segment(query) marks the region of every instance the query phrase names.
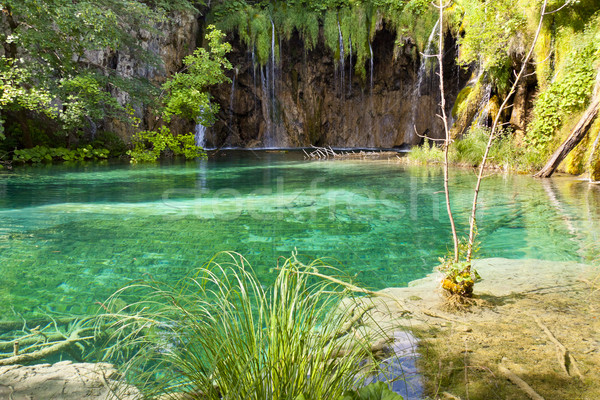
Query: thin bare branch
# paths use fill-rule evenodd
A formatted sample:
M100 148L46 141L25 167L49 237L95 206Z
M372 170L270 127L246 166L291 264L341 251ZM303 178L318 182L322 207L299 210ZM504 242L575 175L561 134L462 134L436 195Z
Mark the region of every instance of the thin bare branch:
M466 260L471 262L475 240L476 214L478 200L478 196L485 167L489 154L492 145L496 135L501 115L503 111L506 107L509 100L515 92L519 81L524 74L528 64L533 54L535 46L539 37L543 23L546 8L548 0L544 0L541 9L539 21L534 38L526 58L523 60L521 68L509 92L500 106L494 121L487 145L480 166L477 182L475 187L470 219L470 223L468 244Z
M449 155L448 157L450 143L451 143L447 116L445 108L446 104L445 99L443 72L443 16L444 10L450 3L449 1L445 6L443 0L439 0L439 40L438 51L439 69L440 89L441 101L440 103L445 135L444 146L444 187L446 206L450 222L454 248L454 262L458 262L459 255L458 238L456 227L452 211L449 193L448 179L449 173Z
M558 12L572 3L572 0L567 0L564 4L557 9L552 11L545 12L544 15L549 15Z

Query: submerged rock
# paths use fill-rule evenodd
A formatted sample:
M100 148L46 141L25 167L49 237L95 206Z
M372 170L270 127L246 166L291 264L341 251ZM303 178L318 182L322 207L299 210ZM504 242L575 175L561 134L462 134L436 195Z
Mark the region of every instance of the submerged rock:
M27 366L16 365L0 367L0 398L16 400L72 400L76 399L103 400L114 398L124 400L141 399L140 393L135 387L119 384L117 380L118 376L117 372L111 364L103 363L73 363L69 360L53 364L43 364Z

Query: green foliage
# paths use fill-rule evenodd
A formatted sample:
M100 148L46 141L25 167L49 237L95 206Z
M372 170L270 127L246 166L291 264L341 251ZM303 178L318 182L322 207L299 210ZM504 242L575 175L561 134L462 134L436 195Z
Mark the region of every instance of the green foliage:
M466 64L478 62L487 69L504 65L507 61L511 46L514 42L516 32L525 28L526 21L524 13L517 2L511 1L500 1L486 0L482 2L478 0L456 0L457 9L463 14L461 29L466 33L460 40L461 49L460 61Z
M195 138L193 133L174 136L168 127L162 125L157 131L142 131L135 134L131 140L134 146L132 150L126 152L131 158L132 163L157 161L156 160L164 155L167 150L171 151L175 155L181 155L188 159L201 158L205 158L206 154L202 148L195 145Z
M116 133L107 131L99 131L96 135L91 145L97 148L104 148L108 150L111 157L119 157L125 155L128 149L125 143Z
M109 360L122 359L128 362L125 374L150 397L165 394L171 398L180 398L187 394L193 397L200 393L204 399L221 399L225 398L294 400L303 399L337 400L350 388L361 385L368 373L373 371L377 364L370 351L371 336L347 335L347 329L352 313L344 312L349 307L362 306L351 297L349 287L320 274L329 267L316 262L309 265L301 264L294 255L279 265L274 284L267 288L257 279L245 260L238 253L221 254L223 262L213 260L174 287L151 281L134 284L117 292L106 306L112 311L100 323L112 322L112 338L105 358ZM384 391L377 387L361 391L363 398L392 398L367 395ZM130 302L132 294L142 301Z
M600 15L593 19L584 31L577 36L577 44L570 52L560 67L555 80L539 95L534 108L534 117L528 128L526 139L527 144L543 156L552 150L550 146L555 136L556 131L561 127L567 115L582 110L588 103L597 73L595 64L600 60L600 32L598 28L600 21Z
M338 27L338 13L334 10L328 10L325 14L323 25L324 38L326 47L330 49L334 55L334 59L336 63L339 62L340 56L339 32Z
M358 389L358 390L348 391L338 400L403 400L402 396L391 391L385 383L381 382L377 382Z
M459 62L465 65L476 63L480 65L485 71L489 71L492 78L502 89L506 89L510 75L511 61L510 57L512 53L518 52L522 45L522 39L518 33L526 30L527 24L526 12L521 6L520 2L501 0L486 0L482 1L476 0L457 0L453 12L461 14L462 18L453 20L460 21L459 30L465 34L459 38L460 49Z
M473 285L482 278L472 266L471 261L464 260L468 250L468 239L459 240L458 249L458 261L454 261L454 253L447 254L446 257L439 258L440 264L436 269L444 275L444 280L441 286L450 293L468 297L471 297ZM479 249L479 244L475 243L473 249L473 253L477 253Z
M73 132L82 127L87 125L89 120L98 121L105 117L122 110L122 108L115 97L109 92L105 91L102 82L106 80L101 76L94 74L84 72L69 78L61 80L58 90L60 98L63 99L62 103L63 109L57 112L62 129L66 132Z
M50 162L58 160L63 161L80 161L106 159L109 154L109 150L100 148L94 148L90 145L76 149L58 148L51 148L43 146L38 146L28 149L15 150L13 158L14 161L26 163L33 163Z
M168 123L174 115L208 126L214 122L214 116L218 111L218 105L210 102L211 96L208 91L211 86L230 80L224 74L224 69L231 69L231 64L225 57L227 53L231 51L231 46L227 43L223 43L224 34L209 24L206 36L209 49L201 48L196 49L193 54L183 59L185 70L172 76L163 86L166 95L164 102L163 119ZM175 155L182 155L188 159L207 157L204 149L195 145L194 133L182 134L175 136L167 126L161 126L156 130L139 132L132 137L133 149L128 151L132 163L154 161L161 157L168 150Z
M144 49L139 40L137 32L143 31L158 34L157 25L165 21L167 11L182 10L193 11L192 1L184 0L168 1L160 0L145 2L137 0L104 0L100 2L89 0L74 1L68 0L5 0L0 5L0 41L4 50L0 59L0 119L6 120L17 115L31 117L43 112L45 118L53 119L53 125L65 134L80 134L84 128L108 116L126 118L125 108L118 102L113 94L117 90L125 94L134 105L149 99L156 91L148 81L137 77L118 77L112 69L96 64L95 52L110 52L124 54L155 67L159 67L158 55Z
M314 49L319 39L319 27L322 27L324 45L331 51L337 66L340 61L340 30L341 32L344 57L356 56L355 70L358 76L365 78L367 61L370 57L369 43L374 38L376 22L381 18L398 32L398 44L403 45L405 38L412 38L421 48L426 41L435 22L435 10L425 0L407 0L403 1L391 0L324 0L316 1L296 0L280 2L274 0L254 1L235 0L237 1L224 1L212 7L208 19L224 32L236 32L241 40L250 48L255 48L258 61L263 66L270 60L272 32L272 22L275 27L275 36L288 39L296 31L304 43L305 49L310 50ZM276 59L279 51L279 41L275 40Z
M414 162L423 164L434 163L443 163L444 159L444 155L442 150L433 143L432 143L426 138L422 145L413 147L407 157Z
M488 154L489 164L494 167L512 171L530 171L543 165L544 159L534 152L529 151L516 143L510 131L500 132ZM474 126L461 139L456 141L449 151L449 161L455 164L476 167L480 165L489 137L489 128ZM408 155L409 159L417 163L426 164L443 164L443 150L435 145L431 146L427 138L422 146L413 147Z
M53 117L57 111L51 107L52 94L46 88L33 86L26 83L32 79L32 72L26 68L20 65L20 63L14 60L0 57L0 110L10 108L23 108L28 110L45 112L47 116Z
M231 64L225 57L231 49L231 45L222 41L224 34L210 25L206 37L210 49L200 48L196 49L193 54L184 58L185 72L177 73L164 84L163 88L167 93L165 104L164 118L168 123L172 115L176 115L193 120L207 126L213 123L214 114L218 111L217 105L210 102L209 87L229 80L224 73L224 69L231 69Z

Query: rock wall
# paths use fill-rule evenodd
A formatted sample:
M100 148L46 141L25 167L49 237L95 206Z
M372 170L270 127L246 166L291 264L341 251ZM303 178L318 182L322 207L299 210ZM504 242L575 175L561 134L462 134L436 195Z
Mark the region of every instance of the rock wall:
M136 32L137 40L145 50L148 50L159 58L159 66L150 65L144 60L139 60L124 52L101 51L87 52L86 57L91 64L99 67L104 70L112 70L118 75L125 78L141 77L159 85L165 82L166 78L182 68L184 57L192 53L196 47L199 29L198 15L187 13L178 12L171 15L168 19L156 26L159 35L144 31ZM102 129L116 133L127 142L136 130L130 123L115 119L105 119ZM140 106L135 108L135 116L141 119L141 126L146 129L154 129L160 121L154 117L147 106ZM174 118L172 125L173 131L193 131L193 125L189 121L185 121ZM122 105L127 104L130 100L127 93L113 89L113 94Z
M443 136L443 126L438 115L440 100L436 61L430 71L420 68L424 58L410 39L406 39L401 47L396 47L396 33L382 24L378 30L372 43L373 57L373 76L371 85L370 59L366 63L366 78L358 77L350 67L357 60L346 57L344 67L336 66L330 50L326 49L322 41L311 52L306 50L300 38L296 35L289 40L279 40L281 58L274 65L258 66L253 61L252 53L233 36L229 38L234 48L229 57L234 67L231 76L233 83L221 85L212 92L221 109L217 122L206 134L206 147L295 147L312 145L342 147L377 147L388 148L412 145L421 142L422 138L414 133L414 125L419 133L438 138ZM448 116L458 93L469 77L469 72L456 66L454 62L457 56L455 42L450 35L445 38L444 73Z
M14 365L0 367L0 399L29 400L73 400L77 399L96 400L118 399L123 400L142 400L141 393L134 387L119 382L119 377L116 370L111 364L101 363L72 363L70 360L52 364L40 364L28 366Z

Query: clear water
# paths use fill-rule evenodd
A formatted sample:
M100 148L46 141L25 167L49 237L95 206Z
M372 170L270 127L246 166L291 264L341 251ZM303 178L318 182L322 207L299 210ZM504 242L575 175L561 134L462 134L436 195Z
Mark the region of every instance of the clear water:
M401 166L393 162L369 163L357 161L304 161L301 153L239 152L228 151L206 161L152 165L107 164L101 165L24 167L0 174L0 321L50 312L80 315L93 312L117 288L150 275L158 279L175 282L222 250L241 252L267 282L279 256L288 256L296 248L305 259L325 257L362 284L375 289L404 285L431 272L439 257L448 252L449 228L445 210L441 169ZM530 258L587 261L592 258L600 236L600 188L572 179L535 180L524 175L491 176L484 181L479 219L481 247L478 257ZM473 171L453 170L452 175L453 198L461 232L466 232L466 220L475 178Z

